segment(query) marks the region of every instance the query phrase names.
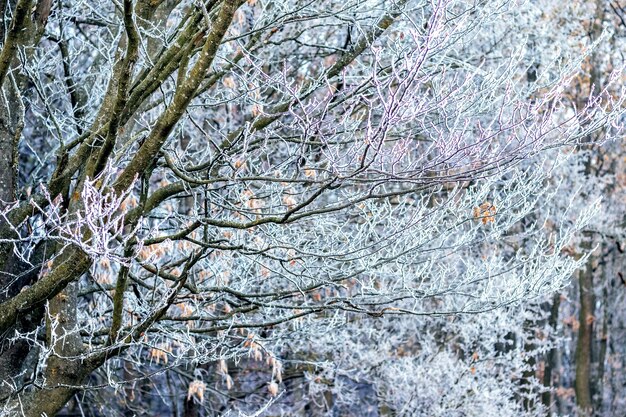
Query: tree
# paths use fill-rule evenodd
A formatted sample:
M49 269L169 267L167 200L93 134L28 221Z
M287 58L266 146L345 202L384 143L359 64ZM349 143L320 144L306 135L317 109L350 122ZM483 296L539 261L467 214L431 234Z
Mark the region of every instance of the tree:
M618 391L623 377L620 349L615 347L621 333L620 327L623 295L620 279L619 265L622 261L620 251L624 241L624 215L620 207L624 197L624 184L619 173L623 171L624 155L623 141L603 141L604 135L601 130L592 135L578 148L567 169L557 175L585 199L602 198L601 215L594 218L567 250L576 257L593 251L585 266L577 272L577 284L553 298L551 313L552 331L564 341L546 357L540 359L548 371L545 375L546 386L556 387L552 395L547 394L544 398L556 414L572 413L598 416L613 415L619 407ZM617 2L595 1L578 1L546 9L546 15L570 23L569 32L582 33L589 41L597 42L604 32L607 40L599 42L582 66L582 71L567 93L568 101L581 103L611 82L611 68L624 65L619 51L623 50L623 10ZM611 94L623 94L618 86ZM577 40L561 38L565 43ZM559 199L567 202L565 194Z
M532 3L504 1L309 1L213 0L205 1L41 2L21 1L3 4L10 21L0 57L1 105L3 157L0 168L0 241L2 360L1 374L3 411L31 416L53 415L66 406L81 407L77 392L98 395L94 387L124 388L119 409L131 413L151 406L141 381L167 381L173 410L182 405L188 416L199 413L199 404L222 413L231 409L228 400L208 398L211 384L226 392L233 387L233 369L243 358L266 359L270 377L260 385L264 372L244 365L236 382L242 391L280 394L284 359L318 364L324 350L288 347L320 336L339 323L364 324L385 318L392 328L406 316L431 317L486 312L560 289L587 257L573 258L562 251L593 216L595 205L545 214L560 188L549 186L554 172L565 163L558 147L577 144L602 128L608 137L618 134L622 99L611 96L610 83L572 108L563 93L593 45L573 59L556 53L540 62L527 54L528 36L511 30L539 12ZM402 407L393 392L386 392L383 408ZM470 353L460 348L448 350L449 364ZM294 379L311 377L313 368L294 367ZM324 376L314 376L312 387L323 383Z

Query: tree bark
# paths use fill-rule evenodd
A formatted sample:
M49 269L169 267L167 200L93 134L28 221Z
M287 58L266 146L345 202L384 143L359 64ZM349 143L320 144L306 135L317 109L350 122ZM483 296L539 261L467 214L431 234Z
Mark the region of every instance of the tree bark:
M11 72L19 67L16 56L18 46L35 44L41 38L51 7L51 0L40 0L33 11L31 6L32 0L10 1L0 2L0 13L5 14L8 7L13 11L13 18L7 29L7 22L3 21L0 27L3 43L0 55L0 212L17 199L18 179L18 147L24 124L24 107L21 95L26 80L17 73L14 76ZM6 398L21 387L26 371L23 365L30 350L28 342L22 339L10 341L15 331L32 331L39 321L40 313L24 314L16 320L0 334L0 400ZM17 294L23 287L30 284L35 277L34 269L30 270L15 254L11 243L0 244L0 304ZM31 261L36 262L40 257L41 251L37 249ZM0 216L0 229L5 229L6 221ZM13 238L10 234L1 238Z
M553 370L557 369L558 355L558 347L553 347L547 354L544 371L543 382L544 387L550 390L552 388L553 380ZM556 331L559 315L559 311L561 295L560 293L556 293L553 297L549 320L549 326L552 332ZM542 394L542 402L546 408L547 412L547 415L551 415L552 401L552 391L547 391Z
M593 412L593 406L591 392L591 363L594 315L594 299L592 258L590 258L584 270L579 271L579 293L580 297L579 326L576 350L575 384L576 402L581 416L591 416ZM585 246L589 249L590 244L586 242Z

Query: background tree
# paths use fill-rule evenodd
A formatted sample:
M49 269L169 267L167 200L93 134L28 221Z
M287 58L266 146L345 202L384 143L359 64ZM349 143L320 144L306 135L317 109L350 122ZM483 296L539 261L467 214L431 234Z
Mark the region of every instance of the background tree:
M580 194L586 196L603 196L602 215L595 218L569 250L577 256L592 249L593 253L585 267L578 272L578 283L556 298L552 306L553 317L561 319L561 325L555 320L555 332L563 336L565 341L546 361L556 372L551 372L549 380L556 388L552 399L552 413L570 413L575 403L580 415L610 415L616 412L619 402L618 386L622 386L623 353L615 345L622 337L622 314L623 286L620 269L623 264L624 219L623 214L624 184L619 173L623 171L623 141L597 145L604 135L599 132L591 136L586 145L578 148L570 169L560 175L578 189ZM619 2L588 1L555 8L553 14L562 21L573 13L582 18L572 29L592 40L598 39L603 31L612 33L606 42L601 42L582 66L583 72L577 78L569 95L572 102L583 100L609 83L611 69L623 64L623 8ZM617 90L611 94L622 94Z
M556 338L534 333L535 324L547 320L540 298L564 287L575 270L589 261L585 250L573 257L567 248L596 216L600 204L589 194L583 205L567 200L558 175L578 160L560 149L582 143L600 130L606 141L619 134L622 100L617 69L590 94L573 102L569 95L584 62L609 36L576 34L576 55L569 46L537 55L531 45L545 43L559 18L538 19L543 9L533 2L440 0L436 1L130 1L103 3L88 0L75 2L5 2L7 21L0 63L3 160L0 167L2 300L0 306L2 403L5 414L35 416L65 412L130 415L168 410L177 415L265 412L312 415L350 409L355 400L379 415L473 413L518 415L544 413L535 357L555 346ZM444 382L425 393L433 377Z

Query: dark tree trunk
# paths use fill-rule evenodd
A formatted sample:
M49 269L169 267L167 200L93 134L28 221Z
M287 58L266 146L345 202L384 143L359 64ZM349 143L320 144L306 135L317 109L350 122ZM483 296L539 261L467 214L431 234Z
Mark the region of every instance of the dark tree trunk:
M558 348L554 347L547 354L544 371L543 380L543 384L547 389L551 389L553 384L553 370L557 369L558 355ZM549 328L554 332L557 328L561 295L560 293L556 293L553 297L549 320ZM547 391L542 394L542 402L546 408L548 416L551 414L552 402L552 391Z
M591 391L591 367L592 349L594 314L594 297L593 278L592 259L590 258L585 269L579 272L579 291L580 297L579 326L576 350L575 390L576 396L576 402L582 416L591 416L593 412L593 407ZM591 246L586 243L587 249Z

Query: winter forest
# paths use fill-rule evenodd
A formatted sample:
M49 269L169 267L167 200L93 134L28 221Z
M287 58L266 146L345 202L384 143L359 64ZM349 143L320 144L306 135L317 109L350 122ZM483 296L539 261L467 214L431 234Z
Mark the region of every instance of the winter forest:
M0 415L14 417L210 417L217 416L386 417L625 417L626 405L626 1L613 0L0 0L0 321Z

